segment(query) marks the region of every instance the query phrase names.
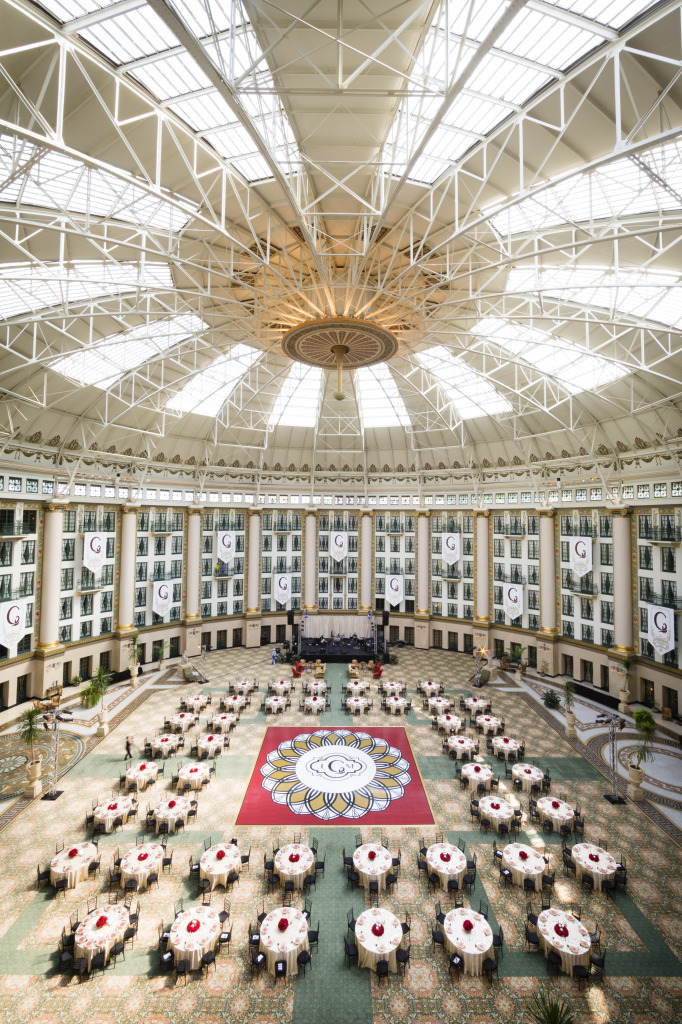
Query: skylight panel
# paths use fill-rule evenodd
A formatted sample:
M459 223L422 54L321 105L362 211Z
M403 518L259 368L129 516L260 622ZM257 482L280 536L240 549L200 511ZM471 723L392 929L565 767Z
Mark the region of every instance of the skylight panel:
M173 288L173 281L168 264L146 262L121 264L82 261L68 264L50 263L41 265L29 264L3 264L0 268L0 318L7 318L55 306L67 306L95 299L142 289L158 288L169 290Z
M41 6L65 24L84 15L107 8L120 0L41 0Z
M166 410L183 415L189 413L213 417L217 416L237 384L261 356L259 351L243 344L239 344L232 347L229 352L216 358L206 367L191 378L166 404Z
M535 328L530 328L506 319L490 317L478 321L471 330L474 335L496 344L511 357L517 357L523 362L531 365L541 373L556 380L572 395L587 391L594 391L626 375L629 371L617 363L592 354L570 341Z
M83 385L92 385L104 389L109 387L126 372L148 361L189 337L206 329L207 325L198 317L193 314L186 314L169 319L157 320L137 326L127 331L108 336L100 341L54 361L50 365L53 370Z
M80 35L118 65L169 49L178 45L178 39L152 9L144 5L131 10L118 13L114 13L103 21L81 28Z
M419 363L436 378L462 420L498 415L514 411L511 403L483 376L475 371L460 356L454 356L443 346L438 345L416 354Z
M638 15L656 5L652 2L647 3L640 0L546 0L547 3L583 16L614 28L621 28Z
M211 81L197 66L193 59L184 51L163 56L137 65L129 71L130 76L136 80L161 102L211 87Z
M373 366L361 368L355 371L355 386L363 430L370 428L384 428L396 426L408 426L410 422L409 416L397 386L386 364L380 363Z
M604 40L604 34L599 32L599 26L595 23L594 30L570 24L547 13L530 8L526 8L521 10L497 41L496 48L559 70L570 67L574 62Z
M682 281L679 275L654 271L614 271L600 267L572 267L536 268L517 268L510 271L507 290L520 293L539 292L558 299L584 305L599 307L614 313L624 313L640 319L654 321L671 327L682 326Z
M311 428L316 426L319 414L323 376L323 368L295 363L292 367L274 403L270 416L268 427L272 428L278 425L285 426Z

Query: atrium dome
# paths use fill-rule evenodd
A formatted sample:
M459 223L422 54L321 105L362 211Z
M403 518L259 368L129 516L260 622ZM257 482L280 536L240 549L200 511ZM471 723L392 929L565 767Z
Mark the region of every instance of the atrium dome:
M210 480L276 474L277 479L371 478L547 473L599 464L607 469L634 452L673 459L682 445L680 232L682 228L682 50L680 4L631 0L487 0L387 3L371 17L364 3L272 6L225 0L1 0L3 33L0 96L0 302L4 449L40 464L171 471ZM333 337L323 357L301 339L314 324L365 330L365 342Z

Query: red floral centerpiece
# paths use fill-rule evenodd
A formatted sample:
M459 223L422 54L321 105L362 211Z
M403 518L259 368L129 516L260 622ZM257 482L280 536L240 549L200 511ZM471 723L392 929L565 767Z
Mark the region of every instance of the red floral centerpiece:
M187 925L187 932L192 933L197 932L200 927L201 922L197 919L191 919Z
M525 773L530 775L532 772L530 768L526 768L525 770L524 768Z
M301 856L297 853L290 853L289 858L290 862L295 863L299 861L300 857Z
M143 852L138 855L138 861L143 861L147 859L148 858L148 854L147 852Z
M523 861L524 861L528 859L528 853L524 850L520 850L519 853L519 858Z
M78 856L79 852L77 847L75 847L68 851L68 854L69 858L73 858L77 856Z
M163 737L161 741L166 743L168 742L168 738L167 737Z
M479 765L475 765L474 767L474 771L477 772L477 773L481 771L481 767Z
M312 699L314 703L315 702L317 701L317 697L315 696L314 695Z
M560 802L556 800L552 800L551 804L552 808L557 809L560 807Z
M472 921L465 919L462 925L464 931L468 933L472 931L474 926Z
M214 740L214 736L213 735L209 735L207 738L208 742L212 742Z
M100 928L104 926L108 923L108 919L104 914L97 918L96 925L99 929Z
M384 926L378 922L372 925L372 932L375 936L379 937L383 935L384 931Z
M110 804L109 804L107 809L112 810L116 810L118 806L117 803L112 803Z
M370 850L368 853L368 859L373 861L376 857L376 855L377 855L375 850Z
M170 802L169 800L168 806L169 808L173 808L176 806L176 802L175 800L171 800Z
M287 918L281 918L278 923L278 929L283 932L287 929L289 923Z
M554 926L554 930L557 935L563 938L567 937L569 933L567 926L559 923Z
M224 849L219 849L216 853L216 859L221 860L225 858L226 852Z
M235 694L232 699L234 700L232 701L236 701L238 698L237 694L236 696Z
M144 763L140 765L140 770L146 770L147 766L146 763Z
M179 716L181 719L185 717L185 713L181 713Z
M491 802L490 805L491 808L497 810L500 808L500 804L495 802L496 803Z
M197 767L193 767L189 769L190 774L191 773L195 773L198 772L198 768Z
M450 715L446 715L445 717L447 721L449 721L451 720L451 716Z
M484 719L487 723L488 721L489 723L490 719L489 717L485 717Z
M451 853L445 851L440 853L440 857L442 861L446 862L446 863L450 861L451 857Z
M598 862L599 860L599 855L592 853L588 854L590 860L594 862Z
M509 738L507 737L503 737L503 742L505 743L509 743Z

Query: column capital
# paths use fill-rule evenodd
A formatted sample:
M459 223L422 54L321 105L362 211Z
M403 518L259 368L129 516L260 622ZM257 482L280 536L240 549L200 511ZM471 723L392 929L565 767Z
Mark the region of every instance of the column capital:
M622 508L611 509L610 512L612 518L626 518L632 515L633 511L634 511L632 507L624 507Z
M201 508L192 507L188 507L187 512L189 517L195 517L202 516L204 511L203 507Z
M43 508L48 512L54 513L59 512L63 513L68 507L68 503L58 503L51 501L43 504Z
M248 510L248 515L251 517L256 517L256 516L260 517L261 513L262 513L263 509L259 507L250 507Z
M377 513L372 509L363 508L359 510L359 517L368 517L372 518Z
M556 509L548 509L544 508L537 511L537 515L538 514L540 518L554 518L556 515Z
M431 510L416 510L416 514L417 518L430 518L431 514Z
M490 514L490 509L475 509L472 514L477 518L489 518Z
M138 511L140 511L140 507L136 505L129 505L125 504L120 507L121 513L126 515L133 514L137 515Z

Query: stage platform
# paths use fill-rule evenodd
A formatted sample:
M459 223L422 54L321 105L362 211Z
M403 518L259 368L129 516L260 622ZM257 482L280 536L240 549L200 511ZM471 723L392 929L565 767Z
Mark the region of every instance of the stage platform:
M329 640L325 643L321 643L319 639L308 639L304 638L300 640L298 657L313 661L319 658L322 662L335 663L349 662L355 659L362 662L375 658L373 642L369 641L357 641L350 638L343 638L339 640Z

